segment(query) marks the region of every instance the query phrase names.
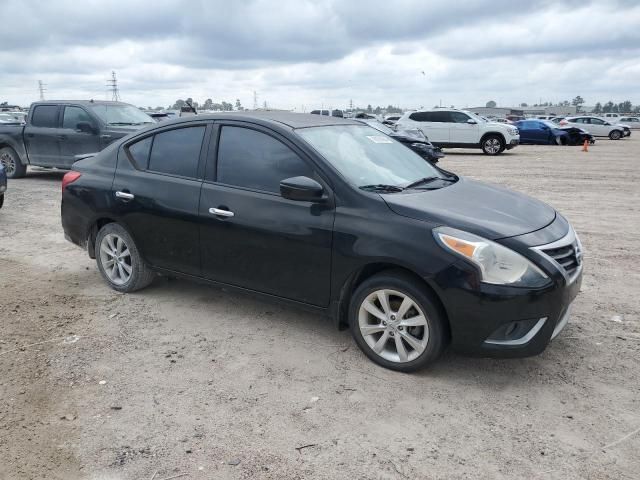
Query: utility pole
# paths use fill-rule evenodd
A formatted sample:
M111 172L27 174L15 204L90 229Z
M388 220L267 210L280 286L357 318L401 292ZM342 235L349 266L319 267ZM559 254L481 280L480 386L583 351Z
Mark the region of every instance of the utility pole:
M46 84L43 83L42 80L39 80L38 82L39 96L40 101L41 101L45 100L44 95L45 90L46 92Z
M119 95L119 91L117 83L116 72L112 71L111 77L107 82L107 87L109 87L111 91L112 95L112 101L119 101L120 99Z
M257 110L258 106L258 96L256 91L253 91L253 110Z

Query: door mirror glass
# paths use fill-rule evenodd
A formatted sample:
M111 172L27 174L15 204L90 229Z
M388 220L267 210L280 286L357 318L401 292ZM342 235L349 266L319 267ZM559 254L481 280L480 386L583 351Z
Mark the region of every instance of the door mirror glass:
M76 124L76 131L84 133L93 134L95 133L95 130L93 126L88 122L80 122Z
M467 124L471 124L473 125L478 123L476 121L472 119L468 119L466 122Z
M323 187L316 181L308 177L302 176L285 179L280 182L280 193L282 197L290 200L299 201L321 202L325 199Z

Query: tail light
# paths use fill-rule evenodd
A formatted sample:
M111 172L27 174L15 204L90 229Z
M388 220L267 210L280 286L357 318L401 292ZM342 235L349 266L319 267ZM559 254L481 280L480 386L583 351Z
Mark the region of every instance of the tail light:
M63 192L68 185L74 182L80 178L82 174L76 171L69 171L69 172L65 174L62 180L62 184L61 188Z

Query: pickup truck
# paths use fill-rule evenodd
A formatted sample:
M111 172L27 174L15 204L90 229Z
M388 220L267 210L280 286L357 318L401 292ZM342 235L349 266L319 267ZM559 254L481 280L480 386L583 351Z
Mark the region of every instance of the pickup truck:
M32 104L25 125L0 125L0 162L5 167L7 178L19 178L25 176L28 165L64 169L69 169L76 160L76 156L100 151L112 142L136 130L154 123L153 119L133 105L120 102L104 101L40 101Z

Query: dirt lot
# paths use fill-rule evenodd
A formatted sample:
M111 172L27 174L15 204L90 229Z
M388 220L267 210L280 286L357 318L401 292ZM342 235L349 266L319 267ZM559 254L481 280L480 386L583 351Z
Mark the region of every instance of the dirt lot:
M434 368L414 375L396 374L373 365L357 348L347 332L338 332L323 318L180 280L158 279L150 289L124 296L106 288L88 255L64 240L59 220L60 172L33 171L28 178L11 182L0 222L0 479L163 479L184 473L184 479L293 478L337 478L638 479L640 462L640 135L621 141L600 140L585 154L577 147L520 147L495 159L474 152L450 151L442 165L459 173L526 192L550 203L570 219L584 243L586 268L582 294L575 301L571 323L542 356L518 360L469 359L448 352Z

